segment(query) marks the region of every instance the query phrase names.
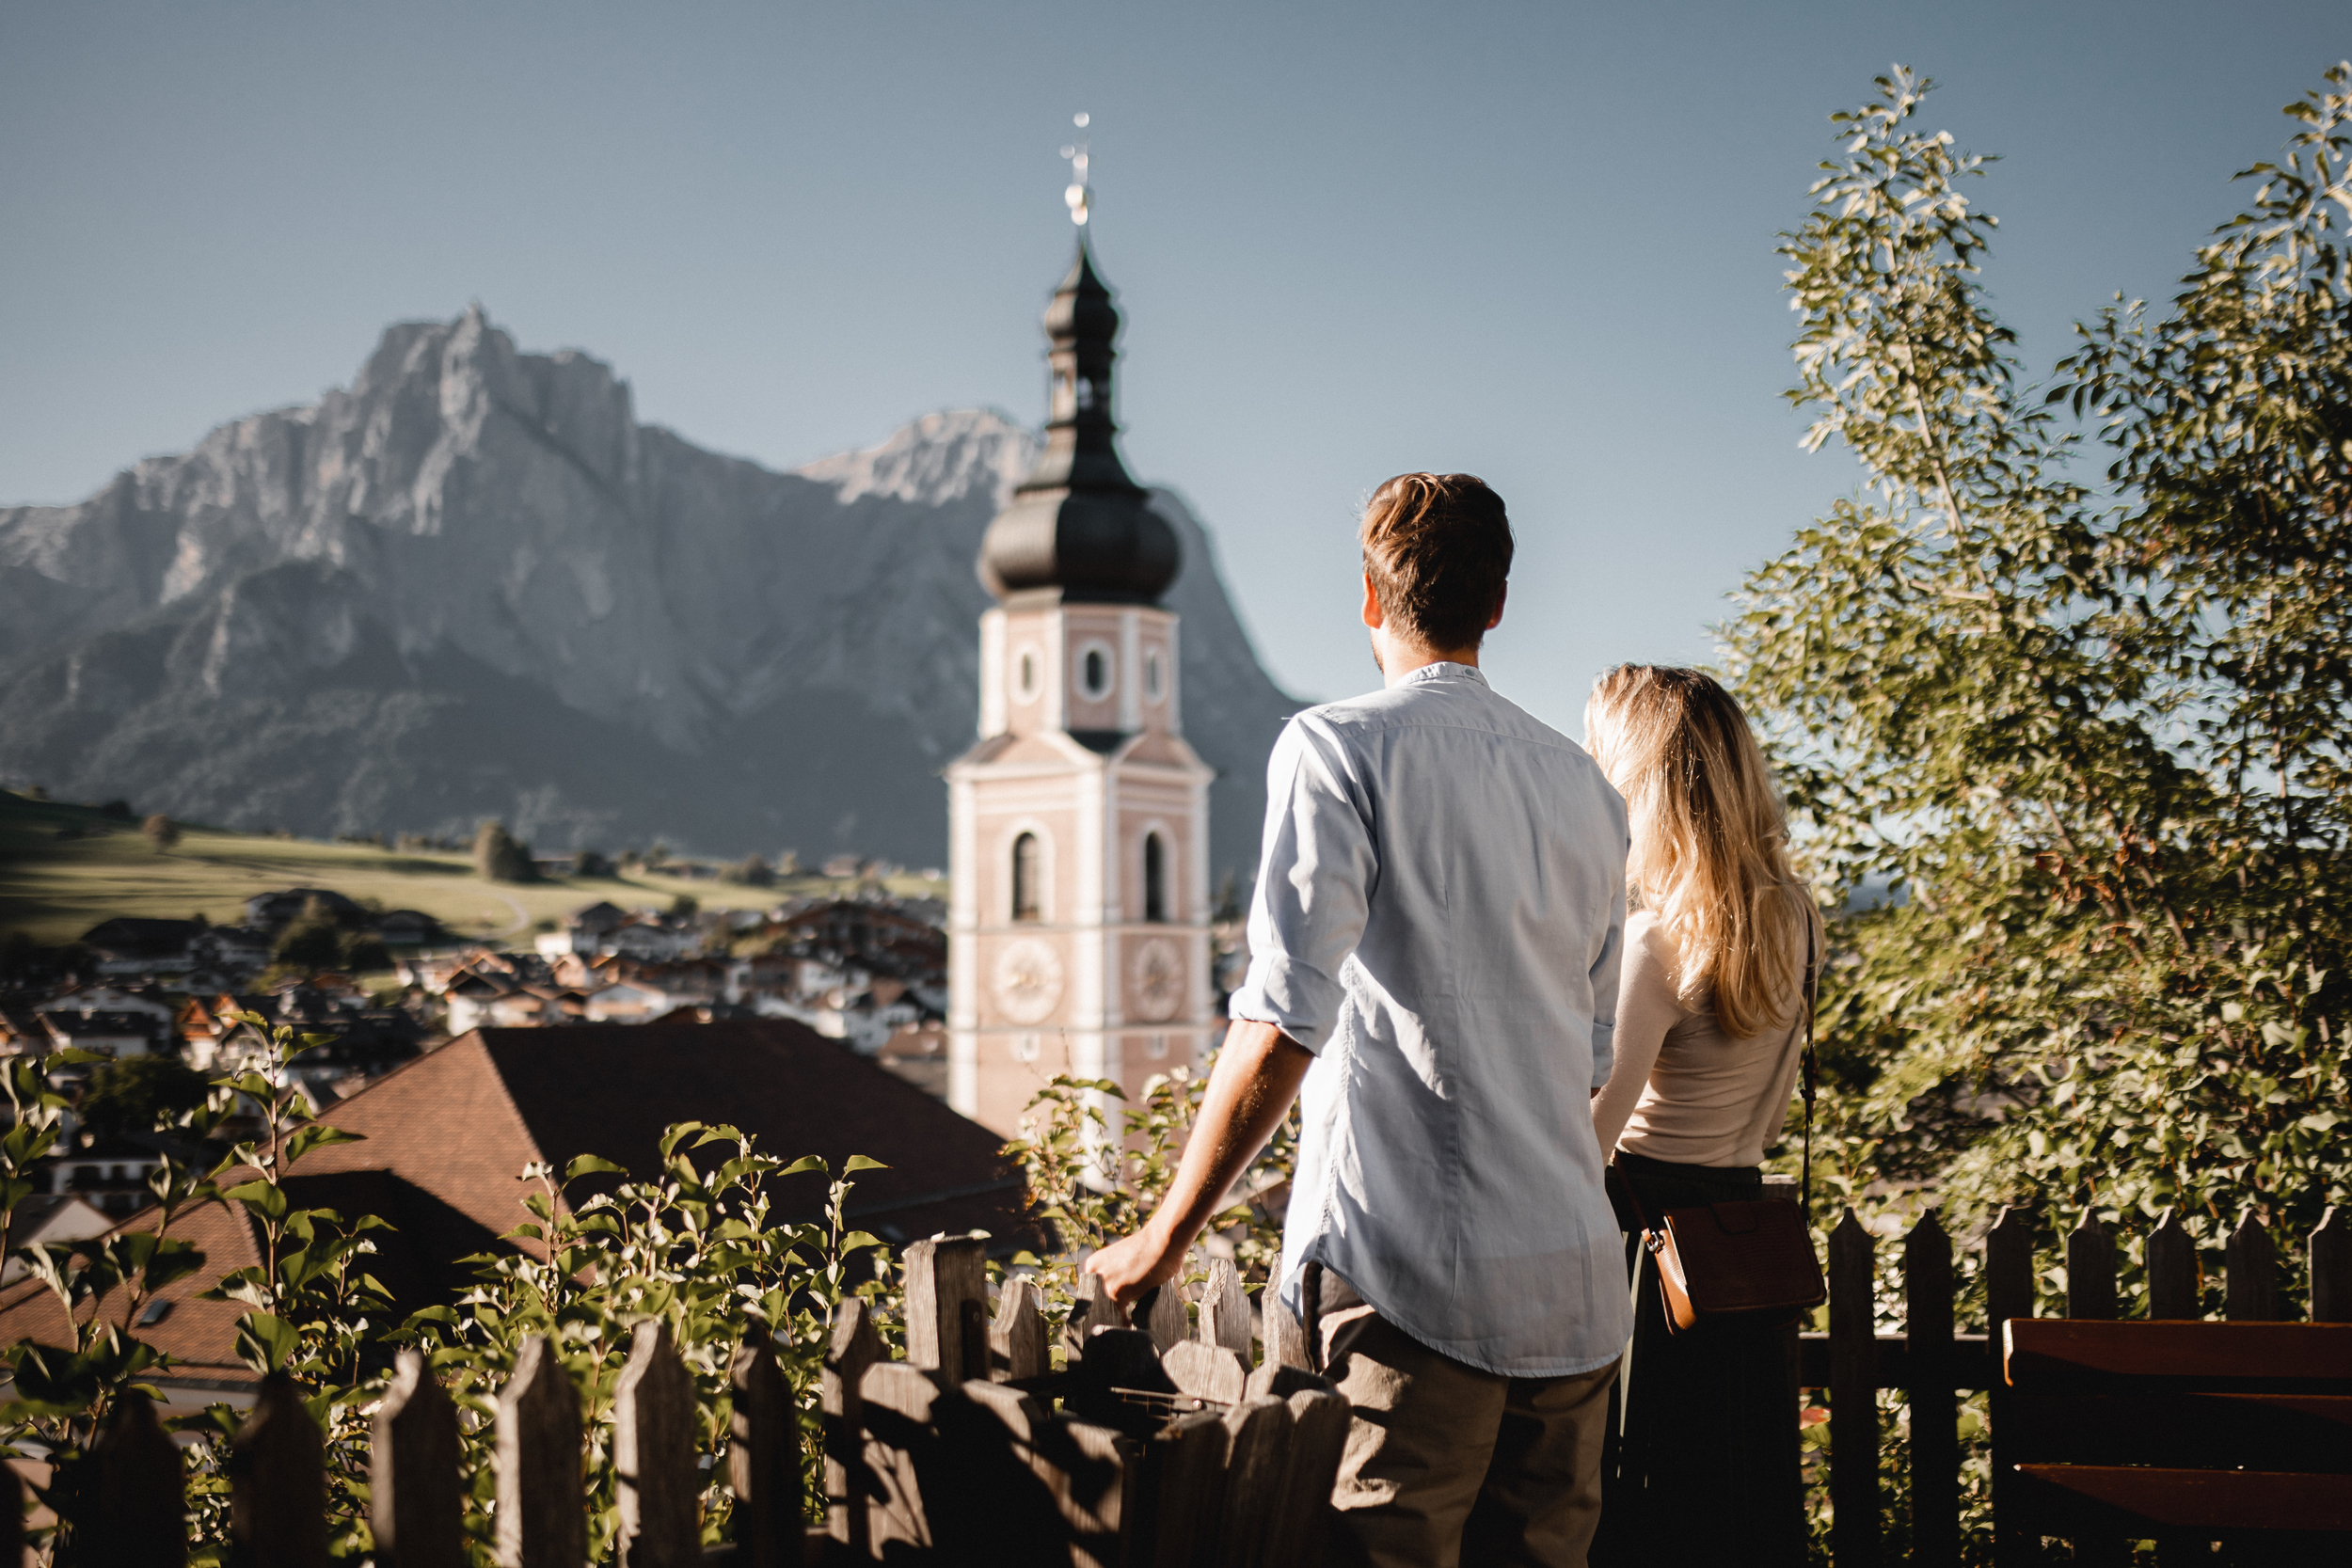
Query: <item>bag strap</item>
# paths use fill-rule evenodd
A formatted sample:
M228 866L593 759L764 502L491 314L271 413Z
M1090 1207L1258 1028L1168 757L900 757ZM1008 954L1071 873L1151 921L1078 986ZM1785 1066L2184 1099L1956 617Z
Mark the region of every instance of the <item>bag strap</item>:
M1804 1123L1802 1196L1803 1212L1810 1216L1810 1148L1817 1087L1817 1057L1815 1044L1815 1016L1818 995L1816 913L1808 894L1804 911L1807 938L1807 949L1804 986L1804 1043L1802 1063L1802 1093L1804 1105Z
M1645 1235L1655 1237L1660 1233L1658 1227L1651 1225L1640 1198L1629 1168L1625 1164L1621 1151L1613 1153L1610 1164L1616 1172L1633 1212L1638 1226Z

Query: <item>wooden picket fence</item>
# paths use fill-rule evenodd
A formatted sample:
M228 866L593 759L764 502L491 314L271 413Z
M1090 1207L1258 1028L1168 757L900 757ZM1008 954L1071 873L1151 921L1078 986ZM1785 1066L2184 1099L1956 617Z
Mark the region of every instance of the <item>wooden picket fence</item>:
M1906 1561L1915 1568L1950 1568L1960 1558L1958 1402L1963 1393L1991 1390L1991 1422L1997 1433L2003 1403L1998 1329L2008 1320L2035 1317L2036 1220L2031 1211L2010 1207L1987 1232L1981 1244L1992 1335L1955 1332L1954 1243L1930 1212L1902 1238L1903 1333L1876 1332L1876 1238L1849 1209L1828 1239L1829 1332L1799 1337L1792 1360L1796 1384L1828 1389L1832 1415L1829 1460L1833 1559L1837 1568L1880 1568L1885 1558L1881 1521L1883 1437L1874 1391L1902 1389L1909 1404L1910 1546ZM2244 1216L2223 1247L2224 1318L2236 1322L2280 1322L2280 1259L2270 1236L2250 1213ZM2146 1237L2144 1317L2167 1321L2203 1318L2201 1262L2195 1241L2169 1212ZM2123 1315L2118 1289L2118 1237L2089 1212L2062 1239L2067 1319L2112 1320ZM2352 1218L2331 1208L2307 1241L2308 1299L2312 1323L2352 1323ZM2000 1533L2002 1487L1996 1476L1994 1496L1996 1552L2004 1568L2038 1560L2042 1544Z
M1037 1287L1009 1280L990 1316L978 1238L914 1243L905 1256L906 1360L885 1360L865 1301L845 1303L834 1324L822 1387L828 1519L813 1528L803 1521L801 1417L761 1324L749 1324L733 1363L729 1468L735 1543L707 1551L700 1543L701 1472L693 1381L660 1322L640 1323L615 1390L613 1449L624 1568L766 1568L865 1561L1078 1565L1082 1568L1300 1568L1319 1562L1350 1408L1327 1381L1297 1367L1298 1342L1275 1307L1277 1356L1253 1370L1251 1310L1230 1263L1214 1263L1193 1323L1184 1299L1164 1289L1130 1315L1100 1295L1097 1278L1070 1327L1065 1369L1054 1370ZM581 1568L585 1559L584 1437L579 1395L551 1340L530 1338L496 1401L496 1555L508 1568ZM373 1421L369 1481L377 1568L463 1568L458 1412L417 1352L403 1352ZM267 1377L230 1452L233 1560L258 1568L326 1568L325 1442L293 1382ZM81 1525L81 1560L116 1568L184 1568L188 1552L183 1454L143 1395L124 1397L96 1440L96 1503ZM0 1468L0 1564L22 1556L23 1490L13 1472Z

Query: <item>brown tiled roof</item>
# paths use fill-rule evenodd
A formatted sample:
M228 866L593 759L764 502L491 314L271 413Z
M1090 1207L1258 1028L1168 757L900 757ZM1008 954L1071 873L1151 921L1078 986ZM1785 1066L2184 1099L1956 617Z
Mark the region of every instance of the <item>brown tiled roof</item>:
M756 1136L762 1150L789 1159L818 1153L837 1169L854 1153L883 1161L891 1169L860 1173L850 1205L854 1223L894 1241L979 1227L1009 1243L1020 1231L1018 1189L999 1168L997 1136L850 1050L791 1021L493 1029L471 1031L322 1111L320 1121L362 1134L362 1141L314 1149L287 1180L295 1205L380 1214L397 1228L374 1235L381 1255L371 1267L405 1312L451 1294L466 1275L456 1262L528 1219L521 1168L543 1160L559 1169L579 1154L596 1153L645 1175L658 1169L658 1138L671 1122L731 1123ZM206 1251L207 1268L164 1291L175 1308L145 1337L191 1365L178 1376L247 1381L232 1352L239 1305L194 1300L224 1272L258 1260L258 1243L242 1212L215 1204L183 1217L178 1229ZM0 1345L26 1338L61 1344L65 1326L46 1289L27 1280L0 1292ZM778 1218L813 1217L825 1200L824 1180L812 1173L774 1188ZM151 1208L118 1228L151 1227Z

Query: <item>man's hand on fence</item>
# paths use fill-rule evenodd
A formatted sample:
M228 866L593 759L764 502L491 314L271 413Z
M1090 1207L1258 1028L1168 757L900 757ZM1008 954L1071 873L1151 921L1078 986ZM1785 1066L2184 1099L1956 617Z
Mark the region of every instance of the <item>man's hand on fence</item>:
M1088 1261L1087 1271L1102 1276L1114 1301L1130 1303L1153 1287L1174 1278L1188 1248L1225 1195L1263 1148L1296 1097L1313 1056L1269 1023L1238 1020L1230 1026L1205 1089L1201 1109L1166 1199L1137 1233L1104 1247Z
M1098 1250L1089 1259L1085 1271L1101 1276L1113 1302L1131 1304L1147 1291L1178 1276L1188 1246L1184 1241L1172 1242L1158 1233L1157 1224L1148 1223L1141 1230Z

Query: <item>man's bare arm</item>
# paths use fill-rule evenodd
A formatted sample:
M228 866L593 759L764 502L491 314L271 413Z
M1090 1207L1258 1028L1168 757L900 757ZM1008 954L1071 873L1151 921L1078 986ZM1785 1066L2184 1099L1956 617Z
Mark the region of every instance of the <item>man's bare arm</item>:
M1201 1109L1167 1196L1139 1231L1094 1253L1086 1269L1103 1277L1114 1301L1129 1302L1178 1275L1186 1250L1216 1211L1216 1206L1269 1139L1296 1097L1313 1055L1270 1024L1238 1020L1231 1025L1205 1090Z

